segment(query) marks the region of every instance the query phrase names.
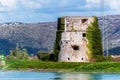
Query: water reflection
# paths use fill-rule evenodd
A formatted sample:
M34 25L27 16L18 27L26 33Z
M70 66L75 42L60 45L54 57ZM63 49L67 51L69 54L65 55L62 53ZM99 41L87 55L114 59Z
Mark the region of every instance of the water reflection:
M56 78L55 76L54 80L100 80L101 79L101 75L99 74L90 74L76 73L56 73Z
M0 80L119 80L120 78L120 74L92 74L88 73L90 74L76 73L64 73L50 72L16 72L12 71L14 72L8 71L6 72L0 72Z
M120 78L120 74L90 74L76 73L56 73L56 78L55 76L54 80L119 80Z

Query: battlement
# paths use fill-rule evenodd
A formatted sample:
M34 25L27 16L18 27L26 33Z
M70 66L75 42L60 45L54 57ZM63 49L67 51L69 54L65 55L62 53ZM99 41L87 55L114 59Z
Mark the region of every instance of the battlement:
M84 31L82 32L86 31L86 30L88 26L89 24L90 26L90 23L94 21L94 18L92 17L87 17L75 16L71 16L73 17L66 16L68 17L63 17L64 19L65 28L64 31L67 32L71 32L69 31L74 32L79 32Z

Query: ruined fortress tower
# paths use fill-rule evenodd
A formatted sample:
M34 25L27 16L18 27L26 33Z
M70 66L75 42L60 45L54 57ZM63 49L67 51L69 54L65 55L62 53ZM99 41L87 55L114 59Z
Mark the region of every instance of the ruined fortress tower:
M59 46L60 44L60 51L58 57L58 61L67 62L89 62L88 56L87 54L88 50L87 47L88 41L86 37L86 31L88 27L94 20L94 17L86 17L74 16L74 17L72 16L70 17L63 17L64 21L63 19L64 23L64 29L61 34L61 40Z

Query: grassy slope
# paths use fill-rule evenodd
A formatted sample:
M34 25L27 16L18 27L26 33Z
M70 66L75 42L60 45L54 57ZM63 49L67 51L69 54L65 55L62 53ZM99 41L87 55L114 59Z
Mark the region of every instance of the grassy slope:
M37 60L7 60L6 62L7 64L4 69L7 70L25 70L34 69L36 71L42 70L44 71L48 70L49 71L55 71L53 70L58 71L68 71L83 72L111 72L109 73L118 72L116 73L120 72L120 63L118 62L102 62L86 63L74 63L70 62L72 63L62 62L45 62ZM6 67L7 66L9 67Z

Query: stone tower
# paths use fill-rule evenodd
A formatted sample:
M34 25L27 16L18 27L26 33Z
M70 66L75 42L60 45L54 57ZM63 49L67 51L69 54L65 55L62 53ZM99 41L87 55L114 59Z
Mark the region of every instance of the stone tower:
M84 17L76 16L73 16L69 17L63 17L64 19L64 31L62 32L60 44L59 43L60 47L60 51L58 57L58 61L67 62L89 62L89 59L87 54L88 50L87 47L88 41L86 37L86 30L88 27L89 26L90 26L93 21L94 23L94 17Z

